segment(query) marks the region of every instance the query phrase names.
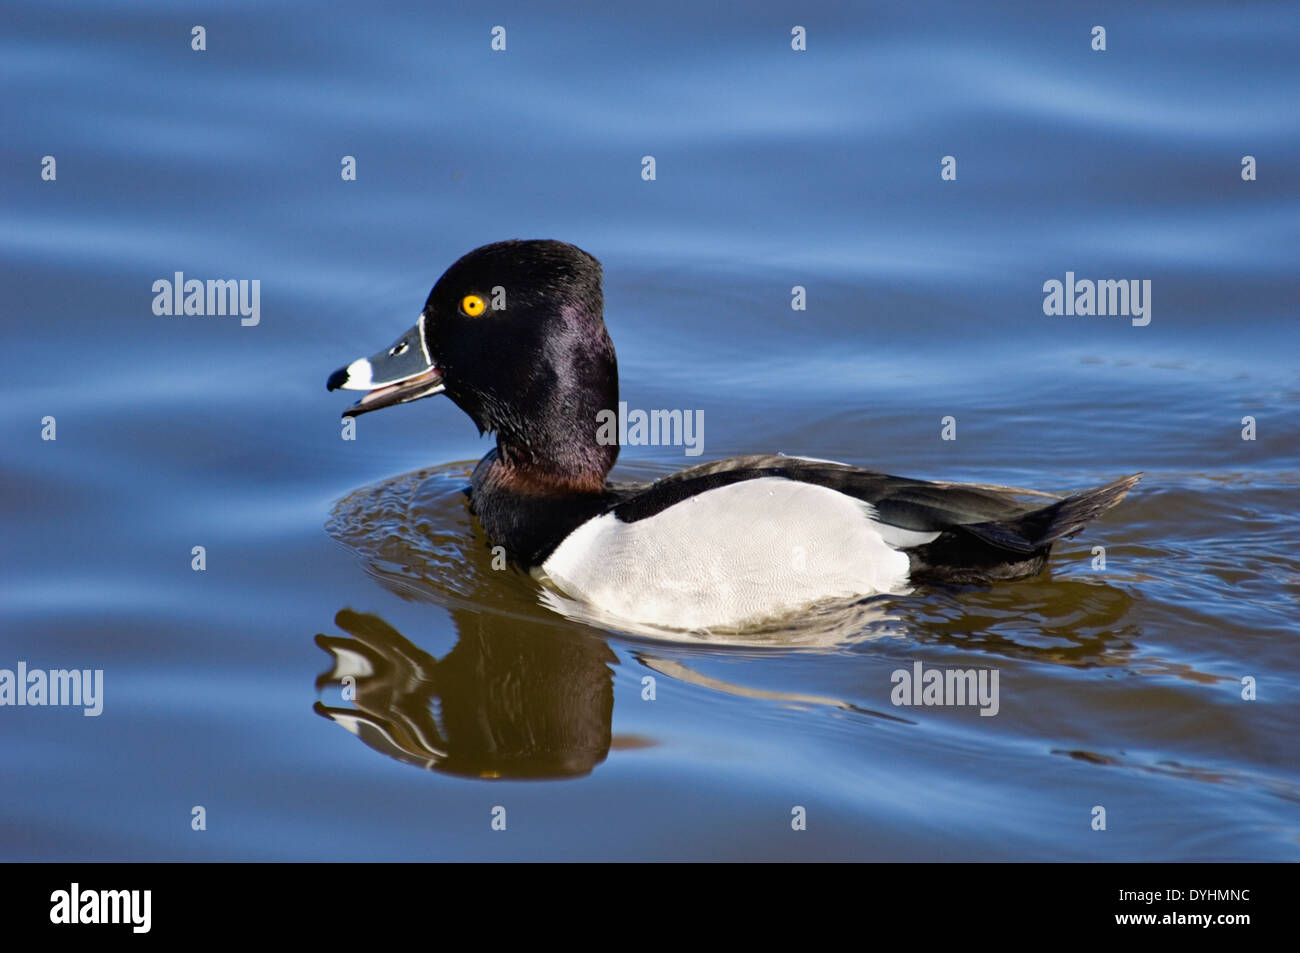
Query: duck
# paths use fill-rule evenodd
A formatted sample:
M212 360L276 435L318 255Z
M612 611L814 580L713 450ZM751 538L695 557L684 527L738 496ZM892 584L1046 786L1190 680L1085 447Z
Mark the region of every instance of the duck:
M445 393L496 445L472 469L468 506L490 542L546 587L609 618L674 630L740 630L828 603L910 593L921 585L985 585L1035 576L1045 568L1052 546L1117 505L1140 480L1141 472L1046 502L1010 487L904 478L833 461L762 453L700 463L651 482L629 483L609 480L620 448L598 425L619 405L617 359L604 319L602 263L591 254L563 241L515 239L484 245L456 260L435 283L414 326L385 349L332 372L326 389L364 392L342 415L348 418Z

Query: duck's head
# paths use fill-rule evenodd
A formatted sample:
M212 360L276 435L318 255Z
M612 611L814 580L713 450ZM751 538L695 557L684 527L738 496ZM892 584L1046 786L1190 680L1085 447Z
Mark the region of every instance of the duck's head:
M367 391L343 416L354 416L445 392L485 432L496 433L502 457L513 465L549 471L557 480L591 480L598 469L601 482L613 463L619 448L597 442L598 412L618 408L616 355L603 321L602 270L598 260L575 246L554 240L514 240L485 245L465 255L448 268L431 290L417 323L389 347L332 373L327 388Z

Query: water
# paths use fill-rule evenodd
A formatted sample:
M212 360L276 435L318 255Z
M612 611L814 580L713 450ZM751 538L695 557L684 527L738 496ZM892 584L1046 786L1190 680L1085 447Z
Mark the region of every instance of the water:
M10 859L1294 859L1299 835L1296 484L1300 482L1296 310L1299 12L1290 5L1170 5L807 7L808 51L790 51L791 13L767 3L743 14L673 3L615 13L591 3L560 20L530 4L504 3L488 17L383 2L358 12L283 1L178 13L171 4L9 6L3 13L3 498L0 667L103 669L104 714L92 719L70 708L0 708L0 855ZM505 237L557 237L587 248L605 263L607 316L630 406L704 410L705 456L669 447L626 447L615 476L647 479L699 460L772 450L835 459L904 475L1070 490L1144 470L1144 482L1118 510L1057 550L1049 576L976 590L923 590L746 639L663 640L548 609L527 577L495 571L459 489L486 444L466 417L440 398L365 417L346 443L325 375L408 328L440 270L468 249ZM1000 711L891 705L891 673L916 664L999 670ZM261 319L155 316L152 282L174 274L261 280ZM1152 319L1044 316L1042 282L1078 277L1151 279ZM1092 24L1108 27L1108 50L1088 49ZM507 52L491 53L489 28L507 26ZM207 27L207 51L189 49L194 20ZM958 160L956 182L939 180L943 155ZM356 156L358 180L340 180L342 156ZM1245 154L1257 156L1258 181L1240 179ZM656 156L657 180L641 180L641 156ZM807 288L807 311L790 309L792 286ZM57 180L40 180L43 155L56 156ZM794 806L807 809L807 831L790 830ZM495 806L507 808L507 832L490 829ZM1107 809L1107 831L1090 829L1095 805ZM949 414L959 439L939 439Z

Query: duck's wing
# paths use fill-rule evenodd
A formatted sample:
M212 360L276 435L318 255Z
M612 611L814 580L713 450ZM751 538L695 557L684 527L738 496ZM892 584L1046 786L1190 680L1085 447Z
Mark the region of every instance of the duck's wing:
M1060 499L1020 488L917 480L880 473L833 462L775 455L738 457L707 463L675 473L621 499L611 510L624 523L648 518L682 501L712 489L754 479L774 477L826 487L870 505L873 517L892 546L909 551L914 579L974 581L1023 575L1040 569L1052 542L1075 533L1121 500L1142 476L1137 474Z
M649 517L685 499L722 486L765 477L775 477L827 487L874 506L878 520L903 529L925 533L945 530L955 526L1010 519L1034 510L1036 506L1016 498L1026 492L1012 488L923 481L884 474L834 462L776 455L754 455L709 462L677 472L626 496L613 508L618 518L629 522Z

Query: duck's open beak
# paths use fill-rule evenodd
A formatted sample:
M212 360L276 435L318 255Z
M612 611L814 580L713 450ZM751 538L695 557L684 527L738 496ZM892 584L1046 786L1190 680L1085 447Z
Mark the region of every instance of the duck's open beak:
M360 400L345 411L343 417L354 417L367 412L441 393L444 389L442 375L428 354L421 331L421 324L417 323L388 348L366 359L360 359L332 373L327 382L327 390L343 389L368 391Z

